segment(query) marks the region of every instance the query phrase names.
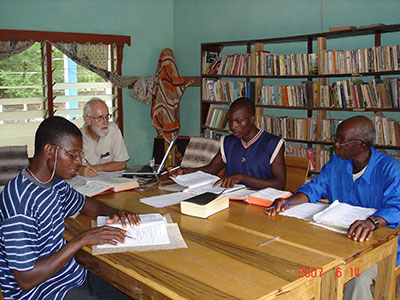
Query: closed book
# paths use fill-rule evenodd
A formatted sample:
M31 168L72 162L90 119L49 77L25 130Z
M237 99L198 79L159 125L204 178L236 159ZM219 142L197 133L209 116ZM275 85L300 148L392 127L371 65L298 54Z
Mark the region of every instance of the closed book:
M229 198L224 195L220 195L209 192L207 192L195 196L180 202L181 212L183 214L194 216L202 218L206 218L216 213L229 207Z

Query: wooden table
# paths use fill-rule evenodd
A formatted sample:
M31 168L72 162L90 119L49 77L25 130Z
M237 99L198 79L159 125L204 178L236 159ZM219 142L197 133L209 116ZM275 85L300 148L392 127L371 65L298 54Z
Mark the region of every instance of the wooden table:
M244 228L253 233L257 232L272 235L279 235L281 240L291 244L326 255L337 258L341 262L338 267L330 270L325 270L322 278L321 299L342 299L344 284L373 265L378 263L378 274L375 286L374 299L394 299L394 271L396 259L398 236L398 229L381 228L375 232L370 240L365 242L355 242L343 235L308 223L302 220L280 216L269 217L264 214L265 208L247 205L241 202L231 201L229 209L209 217L212 221L236 228Z
M180 214L179 206L157 209L140 203L137 199L165 192L156 188L141 192L135 191L108 194L102 195L99 199L113 206L127 209L140 213L159 212L163 214L170 213L174 222L178 225L189 248L183 249L123 253L92 256L90 248L86 247L77 254L77 259L89 270L110 283L135 299L300 299L341 299L343 283L350 279L349 270L358 267L361 273L368 265L381 261L379 273L386 272L389 278L393 272L397 243L396 231L391 229L379 229L371 241L363 243L354 242L341 235L296 219L278 216L273 218L265 216L263 208L232 201L230 208L206 219L201 219ZM81 231L89 228L91 218L80 215L75 219L68 219L65 234L66 239L70 239ZM390 290L380 286L379 279L376 286L384 292L378 292L384 299L390 299ZM258 246L259 243L280 234L280 238L264 246ZM336 276L339 267L342 271L343 276Z

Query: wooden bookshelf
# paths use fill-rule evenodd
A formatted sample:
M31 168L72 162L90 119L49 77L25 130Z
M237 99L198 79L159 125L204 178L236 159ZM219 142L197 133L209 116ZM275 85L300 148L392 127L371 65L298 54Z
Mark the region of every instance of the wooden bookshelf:
M316 157L323 151L327 151L323 147L333 145L332 141L322 139L321 125L323 121L328 119L327 112L332 111L341 111L354 113L373 112L400 112L400 90L398 83L400 76L400 45L383 46L381 42L383 34L396 32L400 32L400 24L394 24L367 28L335 31L273 38L205 43L201 43L201 60L202 72L201 77L200 134L203 135L205 128L226 133L226 129L211 128L204 125L211 106L215 104L228 106L231 102L233 89L226 82L222 92L228 94L220 96L219 101L212 101L206 98L212 87L204 86L206 82L210 86L218 86L222 81L235 83L239 80L248 84L250 92L246 96L255 100L257 120L264 115L266 109L294 110L300 111L305 109L308 119L314 115L317 120L316 132L316 139L300 139L284 138L289 142L316 146ZM301 105L285 103L266 104L262 102L262 89L265 81L271 81L278 87L280 80L290 81L292 79L315 83L314 105ZM355 49L349 50L329 49L328 44L330 40L341 39L368 35L374 38L369 48ZM396 97L391 108L380 98L373 99L372 94L379 84L384 84L379 79L391 76L396 84L397 92L391 91L392 95ZM329 55L343 54L340 51L350 56L358 51L360 57L365 60L350 66L341 66L334 67L334 73L331 73ZM300 42L305 44L304 53L267 53L268 48L272 45L280 45ZM256 58L257 54L265 57L272 56L268 60L278 60L275 56L279 57L283 55L287 63L284 68L274 69L270 61L261 63L265 65L260 67ZM392 136L387 142L375 144L375 148L387 150L400 150L400 145ZM330 89L337 91L342 83L352 94L345 94L337 92L337 100ZM213 69L213 63L204 64L208 58L218 56L221 64ZM362 85L370 85L357 91L351 86L355 80L360 80ZM233 54L228 47L244 46L245 52ZM312 72L316 66L309 64L307 69L304 61L308 60L307 65L314 57L315 52L317 59L317 72ZM250 62L244 71L237 69L241 61ZM363 53L369 54L373 53L377 59L365 58ZM323 164L317 159L316 171L320 170ZM329 92L329 97L321 91L323 87ZM294 88L290 87L292 95L299 92ZM383 90L376 97L383 95L389 95ZM327 79L336 80L328 84ZM387 56L378 51L388 52ZM217 88L216 92L221 93L221 88ZM398 121L390 126L398 126ZM335 58L335 63L342 62ZM294 59L288 62L287 57ZM351 71L343 72L346 68ZM341 106L337 104L339 98ZM350 101L350 105L343 101ZM328 100L332 100L333 106ZM226 63L225 68L222 63ZM282 74L283 69L286 73Z

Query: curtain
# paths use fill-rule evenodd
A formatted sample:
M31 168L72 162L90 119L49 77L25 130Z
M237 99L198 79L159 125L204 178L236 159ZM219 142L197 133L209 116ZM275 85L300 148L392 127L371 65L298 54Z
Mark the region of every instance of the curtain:
M108 58L108 46L103 44L88 44L68 43L58 42L56 43L50 42L51 46L52 45L63 53L76 63L89 70L97 74L105 80L110 82L116 86L120 88L126 87L134 83L140 78L135 76L122 76L107 70Z
M180 126L179 104L185 88L185 77L180 77L172 49L167 48L161 51L158 63L152 96L152 105L151 114L153 127L157 130L158 134L163 136L166 140L170 141L179 134Z
M23 41L12 40L8 41L0 41L0 61L4 60L12 56L20 53L26 50L32 46L35 42L30 40L31 41Z

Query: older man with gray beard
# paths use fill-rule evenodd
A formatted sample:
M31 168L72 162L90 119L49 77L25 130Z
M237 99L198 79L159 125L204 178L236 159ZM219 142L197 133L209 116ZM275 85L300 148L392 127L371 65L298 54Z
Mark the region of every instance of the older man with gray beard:
M109 121L110 117L109 110L105 102L98 98L93 98L84 105L83 114L85 123L81 130L83 138L83 150L85 154L82 164L79 170L79 174L83 176L90 177L97 176L99 171L103 171L108 172L122 170L126 168L126 163L129 157L121 132L116 124Z

